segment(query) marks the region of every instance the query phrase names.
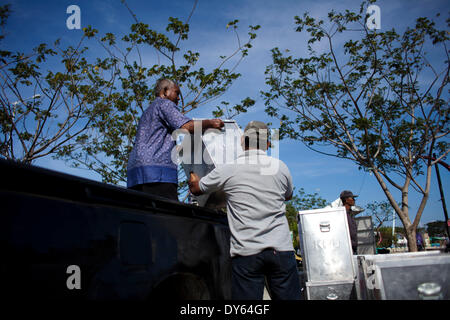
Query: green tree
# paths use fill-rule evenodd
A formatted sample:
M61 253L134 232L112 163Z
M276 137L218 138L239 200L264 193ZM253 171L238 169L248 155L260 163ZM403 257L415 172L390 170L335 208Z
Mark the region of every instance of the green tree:
M392 244L392 227L380 227L378 230L380 239L376 246L379 248L387 248L391 246ZM394 241L396 241L395 238Z
M38 158L48 156L66 160L70 165L87 169L99 173L104 182L117 184L126 181L126 167L129 153L132 147L140 115L153 99L153 84L158 78L165 77L175 80L182 90L180 111L185 114L221 97L240 75L235 70L248 53L259 26L250 26L246 41L241 41L238 29L238 19L223 27L236 34L237 46L227 55L218 56L217 66L209 69L199 64L201 53L183 49L183 43L189 37L189 23L198 1L193 1L193 8L185 22L170 16L165 33L157 32L139 20L126 3L122 1L136 22L130 26L130 33L120 37L109 32L100 37L97 30L90 26L83 29L84 33L77 46L62 48L57 40L52 47L42 44L30 54L1 51L0 80L0 119L2 126L0 154L4 158L30 163ZM216 109L216 113L233 115L245 111L255 102L247 97L234 107L224 100ZM143 52L156 52L155 60L149 65L143 62ZM93 59L89 59L94 48L101 48L104 53Z
M293 243L294 247L298 247L298 212L304 210L317 209L325 207L327 205L327 201L324 199L316 192L312 194L307 194L301 187L295 195L286 203L286 214L290 230L293 232Z
M446 222L444 221L434 221L426 224L426 229L430 237L442 236L446 236Z
M447 50L448 32L436 29L436 23L427 18L418 18L415 25L399 34L394 30L369 30L366 25L366 7L375 1L361 3L359 14L348 10L343 13L332 12L328 14L329 25L306 14L301 17L295 16L296 31L309 33L308 56L297 58L283 53L277 48L272 49L273 63L266 68L266 82L271 90L262 93L268 114L281 120L280 137L287 136L301 141L308 147L318 152L353 161L361 169L373 172L389 203L394 208L405 228L410 251L416 251L415 233L429 196L432 166L448 155L449 112L447 100L450 64ZM414 219L410 220L409 191L412 186L421 197ZM401 205L397 204L392 188L401 195ZM327 48L322 52L316 52L318 44ZM438 63L431 64L431 54ZM430 160L433 153L437 154L436 160ZM421 157L425 155L431 157L426 160Z
M0 41L5 37L4 32L4 28L6 24L8 18L11 12L10 6L9 4L5 4L7 5L0 6L0 26L1 30L0 35Z
M389 201L385 200L383 201L374 201L366 205L367 208L366 215L371 216L376 223L374 227L377 231L384 223L387 223L393 220L393 212L394 210Z
M88 131L96 116L101 116L100 110L96 110L92 107L104 99L111 85L114 75L107 77L101 77L99 69L108 69L114 67L114 62L109 59L97 59L95 64L89 63L84 56L87 48L82 46L86 37L82 37L77 46L62 48L57 40L51 48L45 44L40 45L27 54L5 50L0 50L0 122L1 126L0 141L0 156L4 158L29 163L39 158L56 154L62 150L71 140L82 139L83 133ZM3 37L6 20L11 12L9 4L0 7L2 33ZM58 56L60 66L59 70L48 71L48 62Z

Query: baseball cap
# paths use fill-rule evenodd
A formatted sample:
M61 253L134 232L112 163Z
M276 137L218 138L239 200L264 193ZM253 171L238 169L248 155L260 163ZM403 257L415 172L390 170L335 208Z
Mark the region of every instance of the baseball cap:
M252 136L256 138L257 137L257 133L261 135L262 134L267 135L269 130L267 125L263 122L254 120L255 121L250 121L247 125L244 130L244 135L247 136L252 137Z
M347 190L345 190L340 193L340 198L343 199L351 197L355 198L359 196L358 195L354 195L351 191Z
M250 121L247 125L244 130L244 136L249 138L251 146L254 142L255 146L257 143L261 145L265 145L269 136L269 130L267 125L263 122L254 120L255 121Z

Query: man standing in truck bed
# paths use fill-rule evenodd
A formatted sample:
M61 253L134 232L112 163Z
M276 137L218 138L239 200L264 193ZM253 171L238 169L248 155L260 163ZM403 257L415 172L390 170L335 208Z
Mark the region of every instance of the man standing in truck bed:
M194 121L182 114L177 108L180 92L178 85L173 81L169 79L161 79L156 82L155 91L156 98L144 112L140 120L136 135L134 147L129 157L127 172L127 187L136 190L156 195L173 200L178 200L177 188L178 184L177 164L172 161L171 153L176 144L172 136L173 131L181 128L186 130L190 133L194 133ZM211 119L209 120L201 120L201 128L204 130L211 128L219 129L225 125L221 119Z
M195 174L191 173L189 184L191 192L195 195L221 190L225 192L227 200L227 212L231 235L230 253L232 260L232 299L241 300L259 300L263 299L264 283L264 277L267 277L269 287L273 299L300 299L300 288L294 252L285 211L285 201L291 199L293 191L292 178L286 165L281 161L267 155L266 151L269 145L268 136L268 129L265 123L257 121L251 121L245 129L242 141L242 146L245 152L235 162L217 167L206 176L201 179ZM277 170L264 170L268 167Z

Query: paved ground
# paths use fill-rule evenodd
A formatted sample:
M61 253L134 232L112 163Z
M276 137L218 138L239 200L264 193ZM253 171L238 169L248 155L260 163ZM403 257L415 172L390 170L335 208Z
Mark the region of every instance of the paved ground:
M264 291L263 300L271 300L271 299L267 290L266 287L264 287Z

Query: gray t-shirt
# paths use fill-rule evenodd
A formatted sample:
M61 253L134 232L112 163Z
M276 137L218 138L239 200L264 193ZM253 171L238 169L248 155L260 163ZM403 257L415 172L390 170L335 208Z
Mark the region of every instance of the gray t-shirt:
M226 195L228 220L231 232L231 240L230 253L231 257L237 255L246 256L256 254L267 248L273 248L279 251L289 251L293 250L288 223L285 213L285 199L290 197L293 191L292 178L288 168L281 160L268 156L263 150L248 150L233 163L218 166L206 176L201 179L199 185L202 192L207 193L222 189Z

